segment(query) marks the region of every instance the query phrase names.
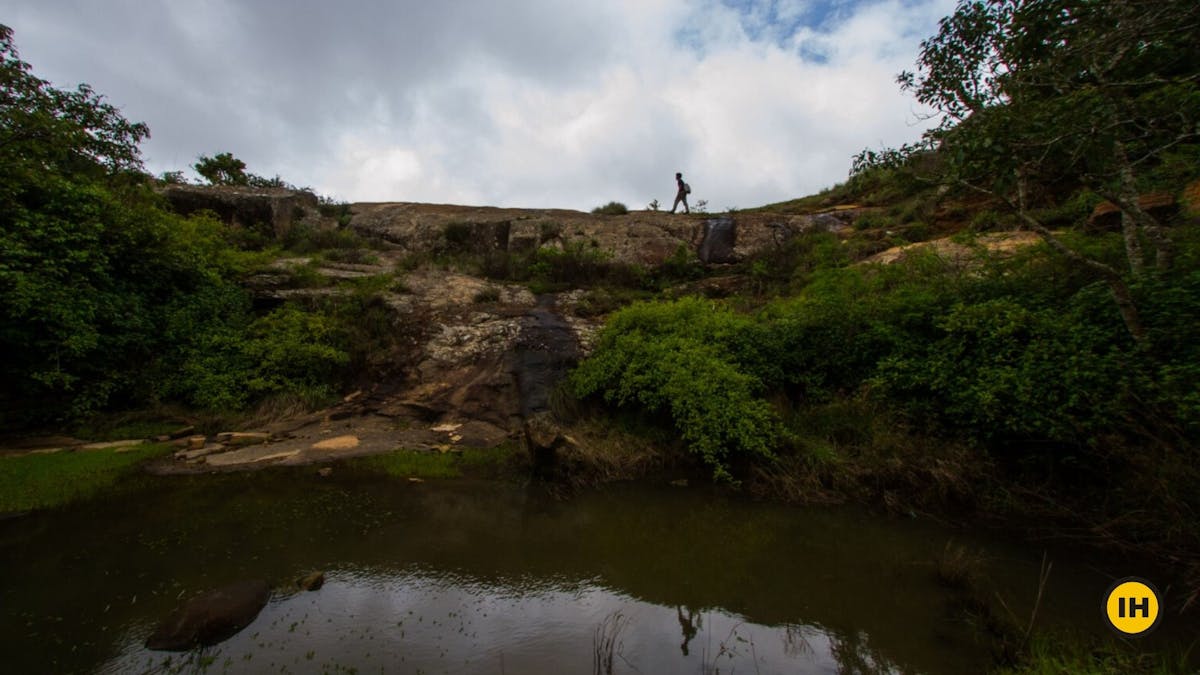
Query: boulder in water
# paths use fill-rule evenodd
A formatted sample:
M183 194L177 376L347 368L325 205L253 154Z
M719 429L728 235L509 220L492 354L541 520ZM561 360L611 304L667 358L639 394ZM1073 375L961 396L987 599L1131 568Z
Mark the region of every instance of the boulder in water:
M253 621L270 598L270 588L266 581L258 580L249 580L234 583L192 599L175 610L168 618L161 622L145 643L148 649L166 651L185 651L195 647L213 645L230 638Z

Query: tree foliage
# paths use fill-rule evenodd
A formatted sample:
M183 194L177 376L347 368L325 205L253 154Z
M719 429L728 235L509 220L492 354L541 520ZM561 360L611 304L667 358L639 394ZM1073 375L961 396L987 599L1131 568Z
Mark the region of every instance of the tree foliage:
M1162 273L1172 267L1175 246L1169 229L1141 207L1137 195L1190 165L1191 178L1200 155L1200 44L1194 38L1200 30L1200 5L1186 0L961 0L953 14L940 21L938 33L922 43L917 72L901 73L899 83L941 118L919 143L892 150L862 152L854 162L855 171L903 162L920 152L935 150L942 159L940 179L1000 199L1057 251L1091 270L1107 282L1131 334L1143 341L1147 338L1126 278L1142 276L1149 265L1146 246L1154 250L1153 268ZM1039 187L1064 182L1082 184L1116 204L1121 211L1126 263L1122 269L1089 257L1065 244L1032 213Z
M212 157L201 155L193 167L199 175L212 185L248 186L258 188L273 188L300 189L277 176L269 178L247 172L245 162L235 157L230 152L221 152Z
M232 246L228 228L202 215L186 219L166 210L141 171L138 143L149 135L145 125L131 122L84 84L73 90L60 90L33 75L31 67L20 59L8 28L0 25L0 308L0 425L7 427L65 420L114 404L141 402L172 395L194 404L237 406L271 392L309 385L347 361L328 325L285 313L255 320L237 278L246 268L249 256ZM223 360L204 350L221 334L237 343ZM208 387L206 378L217 378L229 386ZM206 367L202 378L195 365L203 360Z
M246 164L228 152L223 152L211 157L202 155L193 166L199 175L213 185L249 185L249 177L246 172Z

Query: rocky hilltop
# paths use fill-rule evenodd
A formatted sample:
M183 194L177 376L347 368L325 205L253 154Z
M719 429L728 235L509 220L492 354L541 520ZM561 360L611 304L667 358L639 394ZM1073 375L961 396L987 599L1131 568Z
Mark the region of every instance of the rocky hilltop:
M736 263L807 231L845 232L864 209L842 206L804 215L752 212L709 215L640 211L619 215L599 215L564 209L523 209L394 202L324 206L310 193L292 190L165 185L161 193L181 214L208 210L227 223L285 242L297 228L352 237L371 246L359 261L334 260L323 254L283 257L245 281L259 303L269 306L288 300L304 302L351 292L355 281L379 279L376 301L387 308L400 346L378 357L368 381L336 407L259 428L268 443L251 445L210 442L181 452L171 470L204 470L312 462L404 448L430 452L452 451L458 447L490 447L515 439L542 456L577 442L551 414L551 395L568 370L589 351L606 309L595 302L596 289L560 286L537 295L526 285L488 277L452 261L496 255L529 262L539 250L582 251L596 260L652 271L665 262L713 265ZM717 277L699 283L717 286L737 279Z
M411 253L436 251L451 239L470 243L472 247L519 252L544 247L562 248L576 243L608 252L616 262L655 266L676 254L681 248L704 263L731 263L778 244L795 235L810 230L838 231L847 228L862 211L856 208L835 208L818 214L790 215L756 213L694 214L688 215L654 211L636 211L623 215L597 215L562 209L524 209L404 203L361 203L351 205L351 229Z
M932 249L946 259L968 261L972 250L947 238L896 246L888 229L863 230L861 222L877 219L884 209L832 203L807 207L800 213L769 209L715 214L638 211L620 215L600 215L562 209L524 209L395 202L328 205L306 192L229 187L167 186L162 193L178 212L192 213L206 208L227 223L282 241L294 241L298 235L344 237L369 247L353 251L353 260L325 248L281 258L244 281L264 310L286 301L308 302L356 292L369 283L375 307L386 308L393 347L374 355L360 389L333 408L258 429L270 443L245 447L208 444L182 452L174 471L318 462L345 456L408 449L440 453L464 446L491 447L511 440L523 442L535 456L552 457L578 441L578 432L561 428L552 411L552 394L570 368L589 352L606 313L631 299L612 300L604 286L567 279L541 288L526 276L491 274L480 268L488 258L527 268L550 252L572 253L589 264L622 265L651 274L666 264L708 268L702 279L673 286L668 292L722 295L744 291L749 277L720 269L777 249L804 232L824 232L870 240L876 254L865 259L889 264L915 250ZM1031 245L1038 237L1026 232L1000 232L979 237L977 244L1001 252Z
M483 207L401 202L349 203L347 228L392 250L410 254L436 253L454 247L484 252L490 250L524 252L543 247L561 248L577 244L604 251L616 262L654 266L679 253L681 245L686 253L705 263L732 263L807 231L842 231L867 209L850 206L836 206L814 213L799 215L754 212L717 214L672 214L660 211L632 211L624 215L596 215L573 210ZM161 190L176 211L189 214L206 208L228 223L260 229L283 238L296 224L307 223L326 228L343 227L333 218L322 215L315 195L302 191L225 186L215 187L172 185Z

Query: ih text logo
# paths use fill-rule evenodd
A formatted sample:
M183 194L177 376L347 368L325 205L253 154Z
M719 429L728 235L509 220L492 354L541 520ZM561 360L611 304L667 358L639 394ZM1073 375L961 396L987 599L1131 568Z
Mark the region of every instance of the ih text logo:
M1156 588L1149 581L1136 577L1127 577L1117 581L1110 587L1105 595L1102 609L1105 621L1116 631L1123 636L1136 637L1148 634L1157 626L1161 618L1161 597Z

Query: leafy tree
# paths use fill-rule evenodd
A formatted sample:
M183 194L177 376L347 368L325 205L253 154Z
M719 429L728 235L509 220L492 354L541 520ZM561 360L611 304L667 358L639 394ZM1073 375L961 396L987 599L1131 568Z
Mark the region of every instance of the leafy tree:
M146 125L125 120L116 108L106 102L87 85L80 85L74 90L58 90L31 73L31 67L20 59L9 27L0 24L0 169L4 190L0 195L6 210L14 207L25 194L16 188L26 183L45 181L50 174L95 177L106 173L141 170L140 156L137 144L150 135Z
M922 43L917 72L901 73L899 84L939 114L942 122L915 145L879 152L865 151L856 158L855 170L907 161L921 152L938 151L942 180L1000 199L1055 250L1096 273L1109 285L1128 330L1141 343L1147 336L1125 276L1142 277L1147 267L1142 245L1147 242L1156 250L1154 268L1163 273L1172 267L1174 246L1167 228L1138 205L1138 192L1171 166L1173 155L1200 159L1200 44L1193 38L1200 29L1200 6L1189 0L962 0L952 15L942 20L937 34ZM1063 242L1032 213L1036 187L1066 180L1080 182L1120 207L1128 272L1085 254Z
M84 84L73 90L59 90L33 75L28 64L20 60L9 28L0 24L0 303L5 309L0 319L0 349L5 354L0 405L6 418L25 407L51 404L70 391L71 405L85 407L106 397L115 386L112 378L95 378L96 370L119 370L115 361L145 346L131 329L146 319L141 309L152 298L129 292L133 276L143 273L160 233L157 222L145 219L146 200L127 202L119 195L136 194L141 175L137 142L149 135L146 126L124 120L119 111Z
M63 91L34 76L17 54L10 29L0 25L0 308L0 428L60 422L115 405L136 405L165 396L210 408L239 408L276 393L327 394L348 366L345 332L330 314L288 307L255 319L248 294L235 281L254 261L254 255L235 248L232 230L209 216L181 217L167 210L140 166L138 143L149 134L145 125L130 122L86 85ZM240 162L225 153L212 159L227 173L212 173L220 180L251 179ZM267 184L283 183L277 179L257 179Z
M211 157L202 155L193 166L197 173L212 185L250 185L250 176L245 172L246 164L228 152L223 152Z
M229 185L246 186L258 188L282 188L294 190L301 189L283 180L279 175L269 178L246 172L246 163L227 152L223 152L211 157L202 155L193 167L210 185Z

